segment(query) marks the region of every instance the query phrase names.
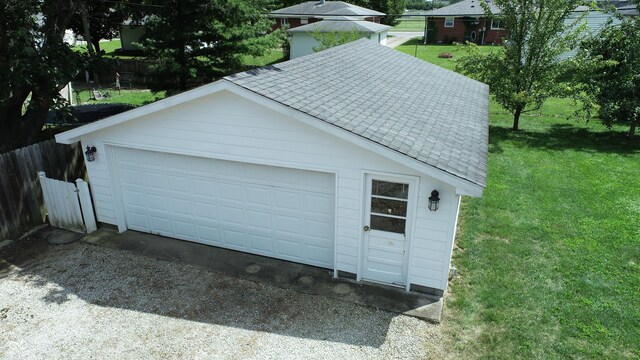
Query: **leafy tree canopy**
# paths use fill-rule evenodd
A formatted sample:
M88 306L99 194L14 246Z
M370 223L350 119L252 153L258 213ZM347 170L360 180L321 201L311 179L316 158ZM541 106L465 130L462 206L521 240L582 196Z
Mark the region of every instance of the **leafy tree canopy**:
M640 19L636 18L625 19L619 26L610 25L601 32L599 36L595 36L582 44L580 53L576 60L578 64L582 65L576 73L582 81L583 86L578 88L581 93L585 93L593 100L593 104L583 101L587 106L594 105L605 125L610 126L616 122L630 124L629 137L634 136L636 127L640 124Z
M87 59L83 54L73 52L68 45L63 42L64 34L80 2L69 0L4 0L0 5L0 70L0 151L5 151L29 144L37 140L50 108L63 105L59 92L77 73Z
M281 40L279 32L267 34L273 24L266 16L262 2L255 3L242 0L181 0L179 1L164 1L147 20L145 36L142 42L146 55L157 60L158 64L152 67L150 76L153 80L151 87L154 91L168 90L170 92L183 90L201 83L207 82L241 69L243 55L262 56L265 51L278 45Z
M311 33L312 37L320 44L312 49L316 52L321 51L329 48L344 44L357 40L361 38L366 37L366 33L358 32L356 29L347 32L331 31L322 31L318 30Z
M579 0L492 0L502 10L500 15L491 14L486 2L482 3L487 15L501 21L510 32L500 50L485 54L480 53L473 44L469 46L469 56L462 58L456 66L457 70L490 85L491 92L497 102L514 115L513 129L518 131L520 115L525 112L539 109L547 98L558 95L565 90L558 80L567 71L565 62L559 60L560 55L575 47L583 28L577 25L581 18L567 24L567 19L579 3Z

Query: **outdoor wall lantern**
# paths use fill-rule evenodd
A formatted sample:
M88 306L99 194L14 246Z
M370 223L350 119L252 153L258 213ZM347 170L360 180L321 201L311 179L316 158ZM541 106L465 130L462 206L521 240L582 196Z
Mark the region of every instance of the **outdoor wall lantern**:
M440 201L439 197L439 193L436 189L431 192L431 196L428 199L428 207L430 211L437 211L439 207L439 201Z
M85 153L86 159L88 162L92 162L95 161L95 154L97 150L96 147L92 147L88 146L87 145Z

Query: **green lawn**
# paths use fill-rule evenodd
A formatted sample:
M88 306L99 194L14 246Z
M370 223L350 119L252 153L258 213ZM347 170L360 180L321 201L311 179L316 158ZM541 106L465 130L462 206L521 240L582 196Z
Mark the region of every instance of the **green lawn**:
M287 60L284 55L282 49L271 49L264 55L260 57L246 56L244 57L243 62L246 66L259 67L269 65L283 61Z
M455 66L455 59L465 55L464 45L424 45L420 39L413 39L397 47L395 49L413 56L416 56L422 59L442 67L452 70ZM490 46L478 46L479 50L482 52L489 52L498 50L500 47ZM453 58L439 58L438 55L445 52L453 54Z
M139 106L162 99L166 96L164 92L154 94L148 90L137 89L131 90L121 90L119 93L117 89L112 88L108 89L99 89L102 94L109 93L109 96L101 100L91 100L91 94L90 90L81 90L79 93L79 101L82 104L115 103L130 104L135 106Z
M393 27L392 31L420 31L420 32L424 31L424 27L425 23L424 17L421 17L408 17L402 18L399 24Z
M492 359L639 358L640 349L640 143L625 140L626 126L608 130L597 121L588 122L571 118L574 105L569 99L552 99L538 112L521 118L522 131L510 131L512 117L495 103L491 103L488 183L483 198L464 198L454 261L461 275L453 280L446 303L443 331L457 359L481 358ZM452 49L444 46L427 46L421 57L434 61L434 54ZM451 61L439 63L451 69ZM410 46L400 50L413 54Z

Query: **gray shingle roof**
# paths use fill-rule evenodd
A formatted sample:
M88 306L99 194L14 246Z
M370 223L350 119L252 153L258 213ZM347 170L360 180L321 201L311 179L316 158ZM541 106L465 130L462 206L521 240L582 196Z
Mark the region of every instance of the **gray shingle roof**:
M287 30L289 33L304 32L312 32L316 31L323 32L330 32L334 31L339 32L347 32L354 31L364 33L376 33L385 31L391 28L390 26L380 24L369 21L361 20L353 20L346 17L340 17L333 19L327 19L320 21L297 27Z
M481 186L485 186L487 172L489 87L484 84L366 39L357 41L282 63L229 76L225 79L249 90L403 154L417 161L434 167Z
M335 16L384 16L384 13L351 4L341 1L325 1L324 3L321 1L309 1L281 9L276 10L271 12L270 15L298 15Z
M484 9L481 4L481 0L462 0L462 1L446 6L436 9L424 12L423 15L436 16L484 16ZM488 4L493 14L499 14L500 10L494 3L489 0Z

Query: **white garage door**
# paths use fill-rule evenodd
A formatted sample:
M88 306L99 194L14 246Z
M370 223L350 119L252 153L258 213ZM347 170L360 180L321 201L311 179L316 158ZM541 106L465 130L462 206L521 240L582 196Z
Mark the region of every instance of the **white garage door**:
M115 152L128 229L158 234L321 267L333 268L335 179L333 174L318 172L145 151L117 148Z

